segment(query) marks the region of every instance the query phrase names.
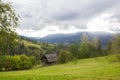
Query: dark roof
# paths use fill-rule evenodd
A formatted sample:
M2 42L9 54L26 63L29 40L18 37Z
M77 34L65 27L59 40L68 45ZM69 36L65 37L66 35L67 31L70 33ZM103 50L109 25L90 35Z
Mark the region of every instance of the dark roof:
M57 61L57 54L55 53L51 53L53 54L45 54L44 56L47 58L48 62L53 62Z

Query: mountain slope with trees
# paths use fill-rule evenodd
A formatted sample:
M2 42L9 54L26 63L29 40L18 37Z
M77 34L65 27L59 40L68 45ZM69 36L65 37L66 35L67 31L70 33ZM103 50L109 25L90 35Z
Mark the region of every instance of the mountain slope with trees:
M76 42L81 42L82 33L83 34L87 34L89 40L93 40L91 39L95 37L99 38L103 46L106 46L110 38L111 40L113 36L114 35L108 32L78 32L78 33L64 34L54 34L46 36L42 38L31 38L29 39L36 40L41 42L56 43L66 43L70 44Z

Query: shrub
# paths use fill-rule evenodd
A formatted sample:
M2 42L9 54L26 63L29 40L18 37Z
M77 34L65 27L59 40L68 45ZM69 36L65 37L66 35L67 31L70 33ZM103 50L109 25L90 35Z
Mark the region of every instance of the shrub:
M4 66L5 56L0 56L0 70L3 70Z
M30 69L32 67L32 63L29 58L28 56L22 55L20 57L21 61L22 59L21 64L21 69Z
M61 50L59 55L58 62L61 63L65 63L72 60L73 59L72 55L69 51Z
M30 61L31 61L32 65L33 66L37 64L36 58L34 56L30 56L32 57L29 57Z
M3 64L5 69L6 70L12 70L13 65L12 64L12 60L11 56L5 56L3 63L4 62Z
M116 54L117 61L120 62L120 54Z
M29 57L25 55L21 55L9 56L5 55L7 56L0 56L0 70L2 71L3 70L7 71L8 70L15 70L28 69L32 68L34 66L36 62L35 57Z
M20 56L14 55L16 56L11 56L12 60L12 65L13 65L12 69L15 70L17 70L21 68L21 64L22 60L21 61Z
M107 58L109 62L120 62L120 55L119 54L115 54L113 55L109 55Z

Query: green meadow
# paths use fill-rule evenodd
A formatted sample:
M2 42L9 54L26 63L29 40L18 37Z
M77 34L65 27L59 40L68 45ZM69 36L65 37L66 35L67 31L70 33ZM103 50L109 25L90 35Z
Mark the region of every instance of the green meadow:
M29 70L13 71L0 72L0 80L120 80L120 62L114 61L113 58L115 57L111 56L107 56L105 57L90 58L88 59L75 60L65 64L61 64L49 66L44 67L40 66L34 67L33 69Z

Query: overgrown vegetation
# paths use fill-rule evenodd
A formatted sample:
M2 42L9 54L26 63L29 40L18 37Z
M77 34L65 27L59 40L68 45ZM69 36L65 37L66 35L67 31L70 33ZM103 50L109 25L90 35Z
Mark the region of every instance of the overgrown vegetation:
M7 55L9 56L6 55L4 56L0 56L0 70L2 71L15 70L29 69L33 67L36 63L36 61L35 57L32 56L30 57L23 55L18 55L20 56L16 55L15 56L11 56Z
M116 34L118 35L115 35L113 40L110 41L108 47L107 46L107 51L112 54L115 54L117 59L117 61L119 61L120 63L120 34Z
M72 54L68 51L62 50L60 50L58 61L60 63L65 63L72 60L73 58Z

